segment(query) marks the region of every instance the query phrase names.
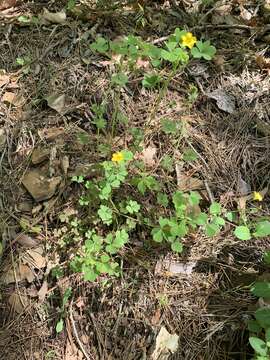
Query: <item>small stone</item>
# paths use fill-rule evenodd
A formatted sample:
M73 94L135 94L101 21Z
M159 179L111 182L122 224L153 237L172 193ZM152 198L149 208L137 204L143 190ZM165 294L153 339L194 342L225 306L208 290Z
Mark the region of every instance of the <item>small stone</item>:
M23 201L19 203L17 209L19 210L17 211L24 212L31 212L32 210L33 205L32 202L28 201Z
M35 165L39 164L48 159L50 155L50 149L41 148L37 148L33 150L32 155L32 163Z
M57 189L57 187L60 183L61 182L61 178L60 176L51 178L46 177L40 170L29 170L25 175L22 181L22 183L24 186L34 199L37 202L49 199L54 195Z

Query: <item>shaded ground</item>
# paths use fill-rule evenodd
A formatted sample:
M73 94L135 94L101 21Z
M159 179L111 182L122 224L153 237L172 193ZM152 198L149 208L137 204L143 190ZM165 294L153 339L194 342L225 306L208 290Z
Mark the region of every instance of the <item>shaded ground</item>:
M59 220L59 214L76 206L79 188L71 184L70 177L86 166L102 160L118 149L133 146L134 139L127 130L132 126L145 129L145 145L154 144L156 151L155 165L148 171L174 186L179 179L175 170L165 171L159 165L165 154L171 155L176 165L185 146L192 146L199 155L197 162L184 165L183 171L187 179L199 178L202 194L208 202L210 194L228 208L235 208L245 186L252 190L265 190L265 200L261 209L264 215L269 215L267 200L270 168L269 131L266 125L269 120L269 79L266 63L255 61L258 53L267 62L268 49L265 37L263 13L255 17L255 23L244 21L231 27L224 18L216 25L208 8L203 8L204 19L195 12L189 15L190 7L179 1L170 7L166 4L150 4L143 15L148 25L140 27L137 9L113 16L94 12L94 18L83 21L70 17L65 25L45 25L25 26L5 16L0 34L0 69L4 69L10 80L1 85L0 128L2 137L0 163L0 228L5 248L2 264L3 274L15 268L19 260L31 266L34 274L7 282L1 287L0 336L0 359L7 359L83 359L82 347L91 359L149 359L161 326L166 326L168 332L179 334L179 348L173 359L249 359L252 355L247 343L246 323L255 306L255 300L250 295L249 286L263 270L262 254L270 245L268 240L240 242L232 237L230 229L226 229L214 239L193 235L184 240L185 250L182 257L177 257L163 248L146 249L143 238L134 239L123 255L123 274L121 278L99 283L84 283L78 275L66 275L60 280L54 279L49 273L51 264L65 264L65 257L60 253L60 262L57 255L64 225ZM149 128L144 128L149 109L153 107L157 94L154 90L142 91L138 79L134 78L121 95L121 104L129 120L129 126L119 127L113 139L106 133L101 140L91 122L93 115L89 109L92 104L101 100L109 86L112 69L101 64L103 59L90 53L89 46L98 32L113 39L125 32L136 30L136 34L154 40L170 33L182 22L199 37L209 38L218 49L218 56L211 64L193 60L184 74L178 74L170 85L169 90ZM59 183L49 200L35 202L22 185L24 174L33 168L51 178L59 178ZM182 120L186 135L172 142L160 132L159 120L165 116ZM27 253L17 240L16 233L27 232L36 225L40 226L36 239L42 248L42 257ZM165 259L197 264L191 274L174 275L157 269L157 262ZM219 109L215 101L206 94L220 87L235 100L235 110L230 114ZM54 330L59 317L62 297L68 287L73 288L73 300L66 306L65 329L58 335ZM52 94L65 95L65 112L59 113L49 107L44 98ZM38 148L49 149L44 161L33 164L33 151ZM187 102L190 83L198 87L199 95L193 105ZM17 9L18 14L42 11L43 4L39 3L37 7L25 5ZM113 144L107 155L100 151L99 144L105 142ZM16 101L3 101L5 92L16 93ZM29 65L18 66L17 58L30 58ZM106 114L109 128L112 110L109 106ZM238 6L231 13L239 20ZM51 11L62 5L51 3ZM39 291L43 286L47 288L43 297ZM21 219L27 219L28 225L23 227ZM247 9L254 10L253 4L247 4Z

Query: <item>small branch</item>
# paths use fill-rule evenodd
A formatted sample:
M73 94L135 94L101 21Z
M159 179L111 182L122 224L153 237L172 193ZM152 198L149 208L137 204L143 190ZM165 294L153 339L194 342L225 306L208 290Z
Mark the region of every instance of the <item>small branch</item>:
M213 202L214 204L215 200L214 197L207 181L208 180L204 180L204 184L210 200L212 204Z
M206 25L194 26L191 30L209 29L213 28L214 29L224 29L224 30L228 29L232 29L249 30L249 31L253 30L257 30L259 29L248 25L240 24L230 24L232 25L226 24L216 24L218 25L212 24L207 24ZM168 35L159 38L152 41L152 44L158 44L167 40L172 35Z
M93 358L89 356L84 348L82 343L78 335L78 334L75 323L73 316L73 312L72 308L73 304L73 299L72 299L70 304L69 311L69 315L72 327L73 333L76 339L78 345L80 349L84 355L87 360L94 360Z

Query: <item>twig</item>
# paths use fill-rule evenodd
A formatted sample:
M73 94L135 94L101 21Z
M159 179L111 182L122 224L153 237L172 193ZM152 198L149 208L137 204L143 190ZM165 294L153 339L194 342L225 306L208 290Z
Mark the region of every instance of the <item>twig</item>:
M208 180L204 180L204 184L210 200L212 204L213 202L214 204L215 200L214 197L207 181Z
M72 299L70 304L69 311L69 315L72 326L72 329L78 345L80 348L80 349L84 355L87 360L94 360L93 358L89 356L84 348L82 343L78 335L78 334L75 323L73 316L72 305L73 307L73 299Z
M218 25L212 24L208 24L204 25L194 26L191 30L209 29L213 28L218 29L231 29L250 30L257 30L259 29L248 25L242 24L230 24L232 25L226 24L216 24ZM152 44L158 44L167 40L172 35L168 35L159 38L152 41Z

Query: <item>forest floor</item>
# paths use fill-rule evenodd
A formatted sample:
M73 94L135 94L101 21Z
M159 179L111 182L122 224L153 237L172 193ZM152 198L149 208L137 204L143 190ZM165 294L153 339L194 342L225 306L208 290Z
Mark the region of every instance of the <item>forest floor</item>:
M144 171L163 183L168 192L174 188L184 191L199 191L206 205L217 200L225 209L250 211L258 206L265 216L269 216L270 132L269 100L270 82L269 22L270 12L262 1L229 1L211 6L203 1L147 1L141 6L126 6L112 11L96 9L94 4L85 5L88 10L78 14L66 9L65 1L13 2L14 7L4 6L0 13L0 235L3 249L0 254L0 359L12 360L75 359L159 359L152 354L157 346L157 336L163 328L179 337L176 350L170 359L201 360L252 359L252 350L248 344L247 320L253 315L257 300L250 292L250 286L265 270L262 260L264 251L270 248L270 240L266 238L243 241L236 239L228 225L214 238L195 232L183 238L184 251L179 256L162 245L149 246L148 234L140 227L120 255L121 277L102 277L94 281L84 281L80 274L71 272L67 265L74 249L74 243L61 245L68 225L63 219L81 211L78 201L83 188L70 179L75 176L95 177L95 164L110 159L112 154L123 149L135 149L136 155L145 165ZM111 93L110 81L114 66L106 57L91 51L89 45L100 35L111 40L131 34L162 46L164 37L174 32L176 27L188 29L199 38L208 39L218 50L213 60L192 59L184 70L174 75L150 122L149 113L155 106L159 92L155 89L146 89L141 86L144 63L119 93L120 107L126 119L114 128L111 121L115 99ZM108 124L99 134L93 123L93 104L100 104L106 95L107 105L103 115ZM173 136L161 130L160 122L165 117L181 123L180 134ZM54 14L64 9L67 18L45 19L44 7ZM253 191L260 191L265 198L257 206L250 196ZM151 206L151 193L139 199L146 208ZM182 155L188 148L192 158L185 162ZM123 191L134 191L127 187Z

